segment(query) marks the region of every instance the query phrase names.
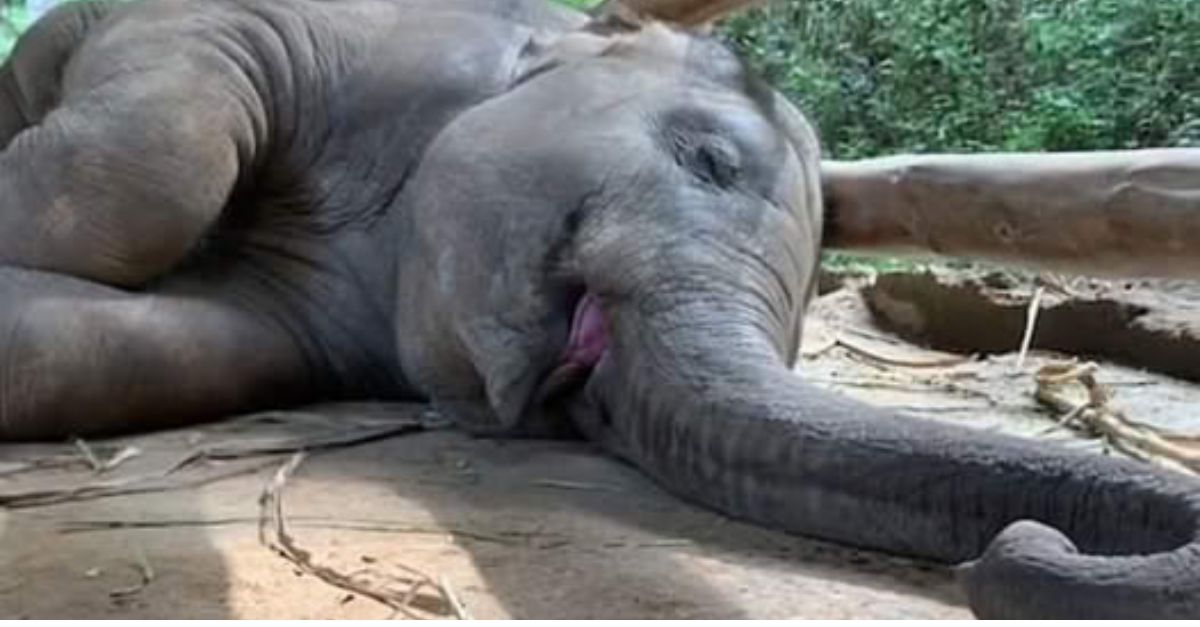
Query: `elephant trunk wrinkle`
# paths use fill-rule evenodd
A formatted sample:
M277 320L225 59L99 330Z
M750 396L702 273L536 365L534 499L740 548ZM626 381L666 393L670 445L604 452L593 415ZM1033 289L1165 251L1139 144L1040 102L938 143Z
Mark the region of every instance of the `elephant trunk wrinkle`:
M610 352L595 371L586 393L591 403L602 406L603 424L581 429L679 495L727 514L803 535L951 563L976 560L961 571L974 612L988 617L1056 617L1121 616L1177 618L1200 616L1200 489L1192 478L1131 462L1044 446L1035 442L893 414L808 385L784 366L752 320L739 320L712 310L692 313L698 324L685 325L619 313L613 317Z

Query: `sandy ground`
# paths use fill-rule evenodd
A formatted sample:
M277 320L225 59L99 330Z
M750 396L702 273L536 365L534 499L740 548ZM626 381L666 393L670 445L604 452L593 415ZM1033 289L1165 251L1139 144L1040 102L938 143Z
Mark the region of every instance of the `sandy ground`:
M968 616L950 573L941 567L852 550L747 526L680 502L629 468L578 442L484 440L436 429L310 454L287 484L283 503L293 540L316 561L382 589L414 568L447 585L473 618L962 618ZM262 546L259 539L260 495L287 454L192 462L168 476L182 480L239 471L236 475L195 487L0 510L0 618L387 618L394 610L378 602L328 585ZM800 369L822 384L870 400L934 418L1027 435L1105 453L1104 443L1055 426L1031 398L1033 368L1057 356L1039 354L1019 370L1011 356L971 361L913 348L873 329L856 295L843 293L824 298L816 307ZM0 447L0 499L38 486L55 488L133 477L177 464L180 454L221 435L216 427L202 428L94 445L102 459L132 443L142 453L98 478L72 447ZM1150 374L1105 366L1101 374L1138 416L1180 427L1198 426L1186 409L1200 399L1196 387ZM350 407L324 410L330 415L419 415L422 409L410 406ZM451 614L440 595L427 588L418 595L415 612L436 616ZM66 466L35 471L21 466L52 453L68 456Z

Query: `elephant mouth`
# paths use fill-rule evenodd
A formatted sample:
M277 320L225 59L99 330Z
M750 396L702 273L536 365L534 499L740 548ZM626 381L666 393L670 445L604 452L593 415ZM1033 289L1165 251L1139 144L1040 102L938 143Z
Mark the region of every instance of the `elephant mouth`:
M603 358L609 347L609 331L599 298L590 292L585 292L575 306L567 341L557 364L543 380L535 397L539 404L545 404L578 389L586 382L594 368Z

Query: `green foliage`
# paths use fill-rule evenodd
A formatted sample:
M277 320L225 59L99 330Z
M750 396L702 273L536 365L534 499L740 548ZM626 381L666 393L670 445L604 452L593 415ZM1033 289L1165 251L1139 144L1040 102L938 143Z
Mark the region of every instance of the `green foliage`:
M577 9L584 10L588 9L595 5L599 4L600 0L552 0L554 1Z
M15 43L18 36L28 25L30 21L22 0L0 0L0 62L6 57Z
M771 81L804 107L816 121L830 154L839 158L855 158L910 151L1074 150L1200 144L1200 0L781 0L768 7L729 21L724 32Z

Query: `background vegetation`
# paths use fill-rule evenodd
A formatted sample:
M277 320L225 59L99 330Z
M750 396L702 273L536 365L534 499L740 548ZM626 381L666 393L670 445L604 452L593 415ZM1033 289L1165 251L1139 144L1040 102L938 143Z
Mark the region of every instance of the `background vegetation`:
M1058 150L1200 145L1200 0L777 0L764 9L749 12L726 23L722 33L772 82L802 106L816 122L830 155L839 158L854 158L913 151ZM52 0L0 0L0 58L9 51L16 34L30 22L24 5L50 4ZM598 0L558 0L581 8Z
M0 0L0 60L7 56L19 33L28 25L29 19L22 0Z
M774 84L799 102L816 121L831 154L842 159L910 151L1057 150L1200 145L1200 0L786 0L731 21L724 31Z

